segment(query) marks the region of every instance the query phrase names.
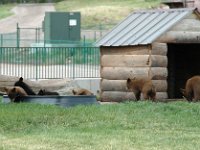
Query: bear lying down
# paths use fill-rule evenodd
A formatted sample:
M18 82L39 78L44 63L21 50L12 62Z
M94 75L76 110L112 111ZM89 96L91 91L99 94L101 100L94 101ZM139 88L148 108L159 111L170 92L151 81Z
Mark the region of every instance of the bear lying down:
M18 86L13 86L15 87L5 87L4 89L11 101L12 102L20 102L20 98L24 96L28 96L28 95L23 88L22 88Z

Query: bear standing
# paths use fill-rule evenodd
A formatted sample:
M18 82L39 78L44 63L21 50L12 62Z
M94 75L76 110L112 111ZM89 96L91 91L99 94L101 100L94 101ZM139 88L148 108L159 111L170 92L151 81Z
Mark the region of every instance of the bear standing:
M136 99L136 100L140 100L141 92L143 95L144 99L148 99L155 100L156 98L156 89L151 80L149 79L135 79L137 78L132 79L128 78L126 83L128 90L132 90L130 91L134 92Z
M185 89L181 89L181 91L184 97L190 102L193 100L196 101L200 100L200 76L195 76L191 77L191 78L187 80L185 87Z
M19 81L15 82L14 86L18 86L22 88L23 88L28 95L36 95L34 91L28 86L30 85L27 85L27 84L23 82L23 78L21 77L20 76Z
M12 103L13 102L20 102L21 101L21 97L26 96L28 96L26 92L25 92L23 88L16 86L10 88L6 87L4 89L6 92Z

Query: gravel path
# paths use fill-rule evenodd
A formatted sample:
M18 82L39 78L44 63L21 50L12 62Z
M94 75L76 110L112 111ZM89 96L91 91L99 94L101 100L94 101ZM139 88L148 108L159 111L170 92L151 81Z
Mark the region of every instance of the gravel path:
M45 4L22 4L18 5L12 9L12 12L15 14L11 16L0 20L0 32L1 34L4 33L16 32L16 24L18 23L20 27L32 28L41 27L42 25L42 21L44 20L45 12L48 11L55 11L53 4L49 3Z

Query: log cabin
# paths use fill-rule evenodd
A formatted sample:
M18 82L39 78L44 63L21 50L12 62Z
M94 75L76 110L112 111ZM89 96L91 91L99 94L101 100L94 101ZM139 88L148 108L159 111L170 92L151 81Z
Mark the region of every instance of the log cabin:
M151 78L157 89L157 99L171 99L182 98L182 96L179 89L184 87L186 80L194 75L200 75L200 14L196 8L178 8L180 9L157 10L136 11L132 13L98 41L95 44L100 47L101 59L101 78L100 87L101 91L100 93L101 101L112 101L119 102L127 100L134 100L135 96L132 92L128 92L126 88L126 79L135 77L138 78L144 77Z

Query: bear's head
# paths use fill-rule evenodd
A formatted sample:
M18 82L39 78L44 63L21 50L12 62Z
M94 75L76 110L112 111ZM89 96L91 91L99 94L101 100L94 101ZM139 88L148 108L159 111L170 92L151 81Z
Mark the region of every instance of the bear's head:
M134 87L134 81L136 80L135 76L133 79L128 78L126 83L127 87L128 90L132 89L133 85Z
M21 77L20 76L19 81L23 82L23 78Z
M181 88L180 91L183 96L184 99L187 99L186 94L186 90Z
M4 87L4 89L11 101L12 102L14 102L16 99L17 98L21 96L27 96L27 93L20 87L13 87L7 88L9 87Z
M45 89L40 89L38 93L38 95L45 95Z
M6 92L8 96L11 100L13 103L15 99L15 98L19 96L19 95L15 87L11 88L5 87L4 89Z

